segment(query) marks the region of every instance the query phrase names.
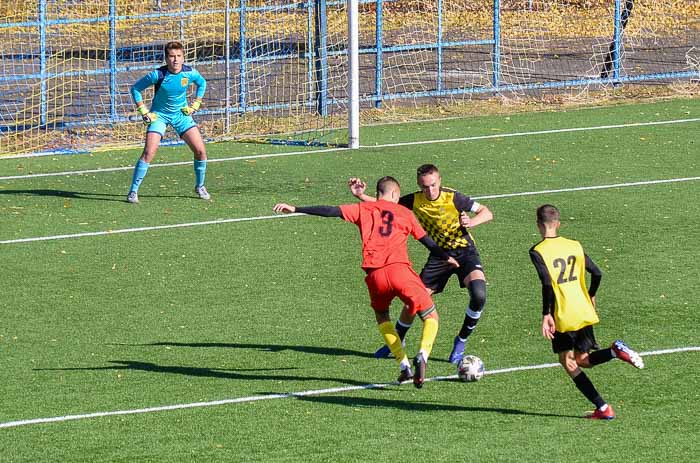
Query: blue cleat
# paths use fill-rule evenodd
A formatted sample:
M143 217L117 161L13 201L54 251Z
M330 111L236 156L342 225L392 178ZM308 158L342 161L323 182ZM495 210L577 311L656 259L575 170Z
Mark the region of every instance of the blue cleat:
M453 347L449 357L449 362L453 364L459 364L463 357L466 343L466 341L462 341L459 336L455 336L453 344Z
M380 359L389 358L393 355L392 354L388 346L387 345L383 345L382 347L377 350L374 354L374 357Z
M382 359L394 357L390 349L387 345L383 345L382 347L377 350L374 354L374 357L378 359ZM402 340L402 345L405 349L405 340Z

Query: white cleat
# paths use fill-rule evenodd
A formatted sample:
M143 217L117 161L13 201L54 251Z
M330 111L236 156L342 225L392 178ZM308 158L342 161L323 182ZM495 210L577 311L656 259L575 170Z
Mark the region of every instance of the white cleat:
M207 190L206 190L205 186L200 186L195 188L195 192L199 197L201 199L205 200L209 200L211 197Z
M616 340L611 347L617 358L630 364L639 369L644 369L644 363L642 357L635 351L629 348L624 342L620 340Z
M139 200L137 192L133 191L131 191L127 196L127 202L131 203L132 204L138 204L139 202Z

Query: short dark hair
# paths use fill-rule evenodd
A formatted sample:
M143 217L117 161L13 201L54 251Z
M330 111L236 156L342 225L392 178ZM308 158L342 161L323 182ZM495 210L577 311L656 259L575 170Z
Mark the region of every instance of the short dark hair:
M538 224L546 224L561 220L560 219L560 213L558 209L554 206L550 204L546 204L538 207L536 214Z
M376 188L377 193L382 195L386 193L390 185L394 185L400 188L399 182L393 177L389 176L385 176L378 180Z
M166 58L170 50L182 50L184 55L184 47L181 42L177 41L171 41L165 44L164 51Z
M431 164L423 164L417 168L417 177L419 177L430 174L436 173L440 174L438 169L435 165Z

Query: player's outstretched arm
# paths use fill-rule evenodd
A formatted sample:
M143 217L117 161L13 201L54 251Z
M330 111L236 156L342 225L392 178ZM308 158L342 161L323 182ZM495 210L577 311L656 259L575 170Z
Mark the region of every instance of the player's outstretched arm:
M353 177L348 180L348 185L352 194L357 198L364 202L373 202L377 199L364 193L366 189L366 183L357 177Z
M283 203L278 203L273 208L273 212L292 213L296 212L311 215L327 217L342 217L342 213L340 207L336 206L314 206L298 207Z
M296 212L296 208L295 206L284 203L278 203L273 207L273 211L275 212L282 213L292 213Z

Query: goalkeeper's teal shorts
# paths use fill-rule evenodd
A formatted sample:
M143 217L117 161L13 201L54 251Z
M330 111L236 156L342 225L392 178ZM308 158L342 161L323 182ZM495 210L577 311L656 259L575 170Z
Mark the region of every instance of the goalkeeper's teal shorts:
M187 116L180 112L176 114L164 114L160 112L154 112L158 117L156 120L149 124L147 132L154 132L159 133L163 137L166 131L167 125L171 125L178 135L179 137L188 130L197 125L192 116Z

